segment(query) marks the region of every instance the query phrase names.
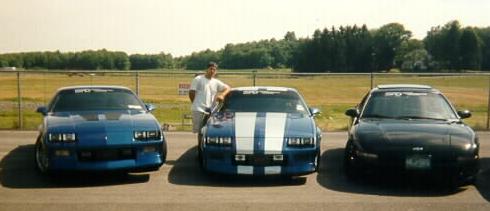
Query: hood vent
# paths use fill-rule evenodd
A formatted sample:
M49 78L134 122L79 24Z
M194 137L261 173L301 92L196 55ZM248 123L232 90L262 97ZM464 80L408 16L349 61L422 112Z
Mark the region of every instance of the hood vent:
M115 121L120 120L121 116L124 114L120 112L111 112L113 113L109 113L105 114L105 116L106 120L110 120Z
M83 114L81 115L80 115L84 120L89 121L99 121L98 115L96 114Z

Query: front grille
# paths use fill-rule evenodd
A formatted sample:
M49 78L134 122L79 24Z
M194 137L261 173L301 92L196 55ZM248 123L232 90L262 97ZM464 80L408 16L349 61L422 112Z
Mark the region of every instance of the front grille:
M233 154L232 159L233 160L235 165L244 165L263 166L269 166L286 165L287 163L287 159L285 155L284 158L282 161L274 161L273 159L273 155L245 155L245 161L236 161L234 156Z
M82 162L99 161L111 161L118 160L135 159L135 155L136 155L135 151L131 149L103 149L101 150L82 150L78 151L77 156L78 154L78 160Z

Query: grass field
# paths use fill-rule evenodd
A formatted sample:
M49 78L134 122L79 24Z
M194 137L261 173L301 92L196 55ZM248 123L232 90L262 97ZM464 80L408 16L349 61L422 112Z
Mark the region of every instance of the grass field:
M311 107L319 107L322 111L322 115L317 118L317 122L324 131L344 130L347 125L348 119L344 114L345 110L356 105L370 88L370 79L368 75L329 75L307 76L271 75L269 70L266 75L261 75L259 70L255 83L259 86L284 86L297 88ZM88 74L69 75L65 73L23 72L21 76L21 89L23 105L23 119L24 129L35 129L41 121L41 116L35 112L36 107L47 103L57 89L64 86L83 85L123 85L135 90L136 86L136 78L134 73L98 73L92 76ZM488 92L488 76L463 75L451 76L430 76L400 75L394 74L374 77L374 84L382 84L405 83L430 85L442 91L455 105L459 109L469 109L474 115L465 121L474 128L479 130L486 129ZM180 130L189 130L190 128L181 126L183 114L189 113L190 106L188 96L178 96L178 83L190 83L194 74L179 74L160 71L156 73L139 73L139 95L145 102L155 104L158 109L153 112L162 124L169 124ZM18 128L17 103L17 73L0 72L0 129ZM233 87L244 86L250 86L254 83L252 75L227 73L221 69L219 78ZM283 74L286 71L278 71Z

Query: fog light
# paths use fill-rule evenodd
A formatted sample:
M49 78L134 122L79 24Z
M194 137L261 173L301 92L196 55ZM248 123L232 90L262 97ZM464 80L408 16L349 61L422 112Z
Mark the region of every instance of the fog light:
M284 156L281 154L275 154L277 155L273 155L273 161L283 161L284 160Z
M236 155L235 156L235 161L245 161L246 160L246 156L242 154L238 154Z
M367 159L377 159L378 157L378 155L377 154L369 153L362 152L358 152L357 155L361 157L363 157Z
M147 153L151 152L155 152L156 151L155 147L151 146L148 146L143 148L143 152Z
M56 150L55 152L55 156L66 156L64 157L70 156L70 152L67 150Z

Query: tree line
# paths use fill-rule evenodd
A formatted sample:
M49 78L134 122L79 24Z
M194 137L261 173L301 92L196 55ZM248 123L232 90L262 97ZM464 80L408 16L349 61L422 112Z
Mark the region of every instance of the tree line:
M96 51L90 50L79 52L62 53L58 51L52 52L34 52L22 53L0 54L0 67L19 67L27 69L45 69L68 70L127 70L132 69L136 70L151 69L174 68L174 58L169 54L162 53L145 55L139 54L128 55L124 52L116 51L108 51L104 49Z
M366 25L343 26L315 30L311 38L297 38L294 32L287 32L281 40L271 39L235 44L227 44L224 48L214 51L208 49L180 57L174 57L163 52L158 54L134 54L130 55L119 51L96 50L62 53L58 51L52 52L35 52L0 54L0 67L17 67L29 69L50 69L73 70L81 69L92 70L114 70L177 69L199 70L204 69L209 61L217 61L222 69L289 68L296 72L360 72L385 71L395 68L405 71L424 72L475 70L490 70L490 27L483 28L473 27L462 27L458 21L450 21L444 25L433 27L427 33L426 37L422 40L414 39L411 32L398 23L390 23L375 29L369 29Z

